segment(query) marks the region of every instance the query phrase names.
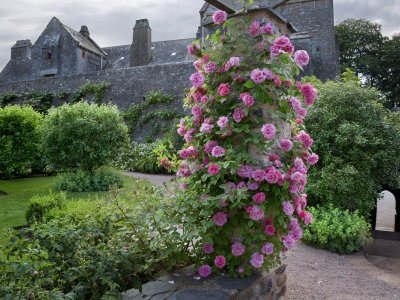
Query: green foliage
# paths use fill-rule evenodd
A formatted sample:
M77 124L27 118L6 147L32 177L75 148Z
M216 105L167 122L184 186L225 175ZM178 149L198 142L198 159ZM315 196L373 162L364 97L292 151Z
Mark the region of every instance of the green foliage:
M31 92L25 92L21 95L24 100L24 103L32 107L34 110L43 114L47 113L47 112L52 106L52 101L54 97L55 96L51 93L34 91L29 91Z
M312 208L311 206L310 210L313 215L313 222L304 230L303 240L307 243L316 247L329 250L329 251L342 254L347 254L359 251L369 242L372 240L370 224L357 212L350 213L348 210L341 210L332 206Z
M354 210L358 209L363 216L368 216L378 197L378 193L385 184L395 188L399 186L400 158L398 154L400 147L400 139L399 132L386 121L386 116L389 112L377 103L379 96L376 90L362 87L351 82L342 83L336 82L329 82L320 86L318 100L313 108L309 112L309 116L305 123L307 129L315 140L315 151L321 156L318 164L309 173L309 184L307 190L311 205L330 203L339 208Z
M174 119L183 115L176 111L165 109L160 106L173 102L174 100L173 96L164 94L160 91L153 91L148 94L145 98L144 102L137 104L132 104L123 114L126 121L130 129L130 132L133 133L138 130L139 130L145 125L152 121L153 127L151 132L148 137L152 140L160 133L165 133L162 129L157 131L154 126L159 127L167 128L170 126L161 126L160 121L165 120L165 121ZM152 109L149 111L150 107Z
M66 206L66 193L51 193L44 196L34 196L31 200L25 215L26 221L30 224L37 222L41 222L49 211L55 208L61 209Z
M353 83L359 85L361 85L361 81L360 79L352 69L348 68L346 68L344 72L341 75L341 81L346 83Z
M33 172L35 168L38 168L40 164L40 153L39 149L40 137L38 128L42 120L42 116L30 107L8 106L0 109L0 178L9 178L15 176L24 176Z
M99 167L111 163L115 156L121 149L127 145L129 139L128 134L128 130L116 106L89 104L85 102L81 102L71 105L65 104L59 107L50 109L48 114L45 118L41 130L44 155L50 164L64 171L75 171L80 170L92 172Z
M112 188L119 188L123 186L122 174L112 169L103 167L95 170L93 172L89 172L81 170L71 173L64 173L60 175L58 180L56 184L56 189L64 191L75 192L109 191Z
M175 224L175 206L173 200L165 197L163 191L153 188L143 188L137 183L131 196L122 198L117 192L112 199L105 201L98 201L90 208L86 206L87 215L83 218L74 216L62 215L47 222L34 224L32 228L22 231L10 240L7 246L0 246L5 256L0 256L0 298L7 297L35 298L58 299L104 299L112 296L117 297L119 292L132 288L140 288L142 284L159 275L186 264L190 262L191 257L188 251L189 241L182 239ZM80 204L76 209L82 209Z
M0 107L4 107L9 104L11 103L18 98L18 95L14 93L5 93L0 95Z
M89 95L93 95L94 100L97 104L101 103L105 93L105 91L112 85L108 82L104 82L96 84L89 82L87 82L77 90L73 95L72 100L71 98L71 103L77 103L77 102L86 100L88 100L84 98L88 96Z

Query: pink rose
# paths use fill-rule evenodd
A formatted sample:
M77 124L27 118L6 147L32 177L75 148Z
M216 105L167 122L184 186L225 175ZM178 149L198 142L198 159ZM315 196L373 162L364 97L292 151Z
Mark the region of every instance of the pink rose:
M275 232L275 227L271 224L270 224L266 226L264 230L265 234L271 236L273 236Z
M259 22L255 21L251 24L249 32L249 34L254 37L255 37L260 34L260 26Z
M261 252L266 255L270 255L274 252L274 248L272 243L267 243L262 246L262 250Z
M213 245L209 243L205 243L203 246L203 252L207 254L213 253L214 251Z
M261 131L263 135L266 139L271 140L275 137L276 133L276 129L274 125L272 124L265 124L264 126L263 124Z
M220 11L216 11L213 15L212 18L215 24L220 25L224 23L227 19L227 13L224 11L218 10Z
M215 213L212 218L214 223L214 224L220 227L224 226L227 222L227 214L221 211Z
M241 95L240 93L239 99L248 107L252 107L254 105L255 101L253 96L249 93L242 93Z
M197 117L201 117L202 115L202 108L200 106L196 105L192 107L192 111L191 111L193 116Z
M247 208L247 212L248 212L251 219L255 221L258 221L263 219L265 215L264 216L264 211L259 207L256 205L254 205Z
M264 202L266 197L265 198L265 193L261 192L254 194L252 198L252 199L256 204L260 204Z
M240 256L244 254L245 252L245 246L239 242L234 243L231 247L231 253L235 256Z
M310 165L314 165L318 162L319 158L319 156L318 155L314 153L315 154L311 154L308 158L308 162Z
M310 59L308 54L307 51L303 50L299 50L294 53L294 59L296 63L299 67L303 67L307 65L308 64Z
M222 83L224 84L220 84L220 86L218 88L218 95L221 96L227 96L230 92L230 85L227 83Z
M221 116L217 122L217 124L220 128L224 128L228 126L229 122L228 118L225 116Z
M238 57L231 57L229 61L232 67L233 66L239 66L240 64L240 58Z
M208 167L208 173L211 175L215 175L219 173L220 172L220 168L218 164L214 163L212 165L211 163Z
M241 122L243 118L245 118L246 115L244 111L241 107L237 107L234 111L233 116L233 118L236 123L240 123Z
M251 173L253 179L257 182L262 182L265 178L266 174L264 170L258 169L254 171L253 170L252 175Z
M264 262L264 258L262 254L258 253L254 253L251 258L250 262L253 267L258 268L262 267L262 266Z
M225 155L225 151L224 148L223 148L219 146L215 146L212 150L211 153L213 157L221 157Z
M200 128L200 132L203 133L209 133L207 134L211 133L214 126L211 124L204 122L203 123Z
M210 274L211 276L212 271L211 267L208 265L203 265L199 267L198 272L201 277L205 278L209 276Z
M190 79L194 87L199 87L203 85L205 80L204 76L200 73L196 72L198 73L193 73L190 77Z
M250 78L255 82L253 83L259 84L263 82L266 78L263 71L257 68L257 69L252 70L250 74Z
M288 152L292 149L292 142L288 139L282 139L279 143L280 147L283 151Z
M282 203L282 209L287 216L289 216L293 215L294 211L294 209L291 203L289 202L291 201L285 201L283 202Z
M216 146L218 145L218 143L214 141L210 140L212 141L207 142L204 146L204 152L207 154L211 154L212 149Z
M263 34L273 34L273 27L270 23L266 23L265 25L260 28L260 33Z
M237 171L237 175L242 178L251 178L252 176L252 171L253 171L251 166L247 165L242 165Z
M221 269L226 265L226 261L225 257L221 255L222 256L218 256L214 259L214 263L216 267Z
M207 74L215 72L216 68L217 70L217 66L214 62L210 62L206 64L204 68L205 73L209 73Z
M317 96L317 91L313 85L309 83L307 83L301 86L301 92L305 100L305 104L308 106L312 106L314 103Z

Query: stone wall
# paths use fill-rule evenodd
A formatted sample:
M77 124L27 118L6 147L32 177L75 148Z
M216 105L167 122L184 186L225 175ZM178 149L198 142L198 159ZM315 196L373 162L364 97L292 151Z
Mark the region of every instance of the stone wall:
M25 91L31 91L50 92L56 94L63 92L74 92L87 82L98 83L106 81L112 85L108 88L102 101L106 102L111 101L121 109L126 109L133 103L140 103L145 95L152 91L159 90L166 94L172 94L179 100L171 105L175 108L181 107L185 89L190 87L189 76L195 71L191 62L184 62L182 63L172 63L157 65L152 65L128 68L104 70L92 73L77 75L47 78L20 82L4 83L0 83L0 94L9 93L14 93L19 94ZM55 98L54 105L58 105L62 102Z
M173 274L167 275L159 278L155 281L143 285L142 292L136 289L130 290L122 294L124 300L154 299L177 300L208 300L212 299L217 300L277 300L284 299L286 291L286 285L287 277L285 272L286 264L269 273L255 274L250 277L242 279L232 278L220 275L202 279L194 274L193 267L189 267Z

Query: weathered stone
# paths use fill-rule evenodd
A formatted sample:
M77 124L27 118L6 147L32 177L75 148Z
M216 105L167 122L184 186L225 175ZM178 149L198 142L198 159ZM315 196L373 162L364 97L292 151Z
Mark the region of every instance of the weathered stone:
M220 300L231 299L229 293L223 290L219 290L215 289L216 290L190 289L185 289L175 293L174 295L170 296L169 300Z

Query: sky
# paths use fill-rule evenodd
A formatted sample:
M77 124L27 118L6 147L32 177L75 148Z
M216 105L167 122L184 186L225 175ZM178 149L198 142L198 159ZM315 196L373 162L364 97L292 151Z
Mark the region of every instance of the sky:
M87 25L93 39L102 47L130 44L132 37L132 29L136 19L148 18L152 29L152 40L156 41L194 37L199 23L199 12L204 0L83 0L1 0L0 21L0 71L10 59L10 47L18 40L29 39L34 43L53 16L57 17L65 24L79 31L81 25ZM400 0L334 0L335 10L335 24L348 18L364 18L382 24L382 31L384 35L389 36L400 32Z

